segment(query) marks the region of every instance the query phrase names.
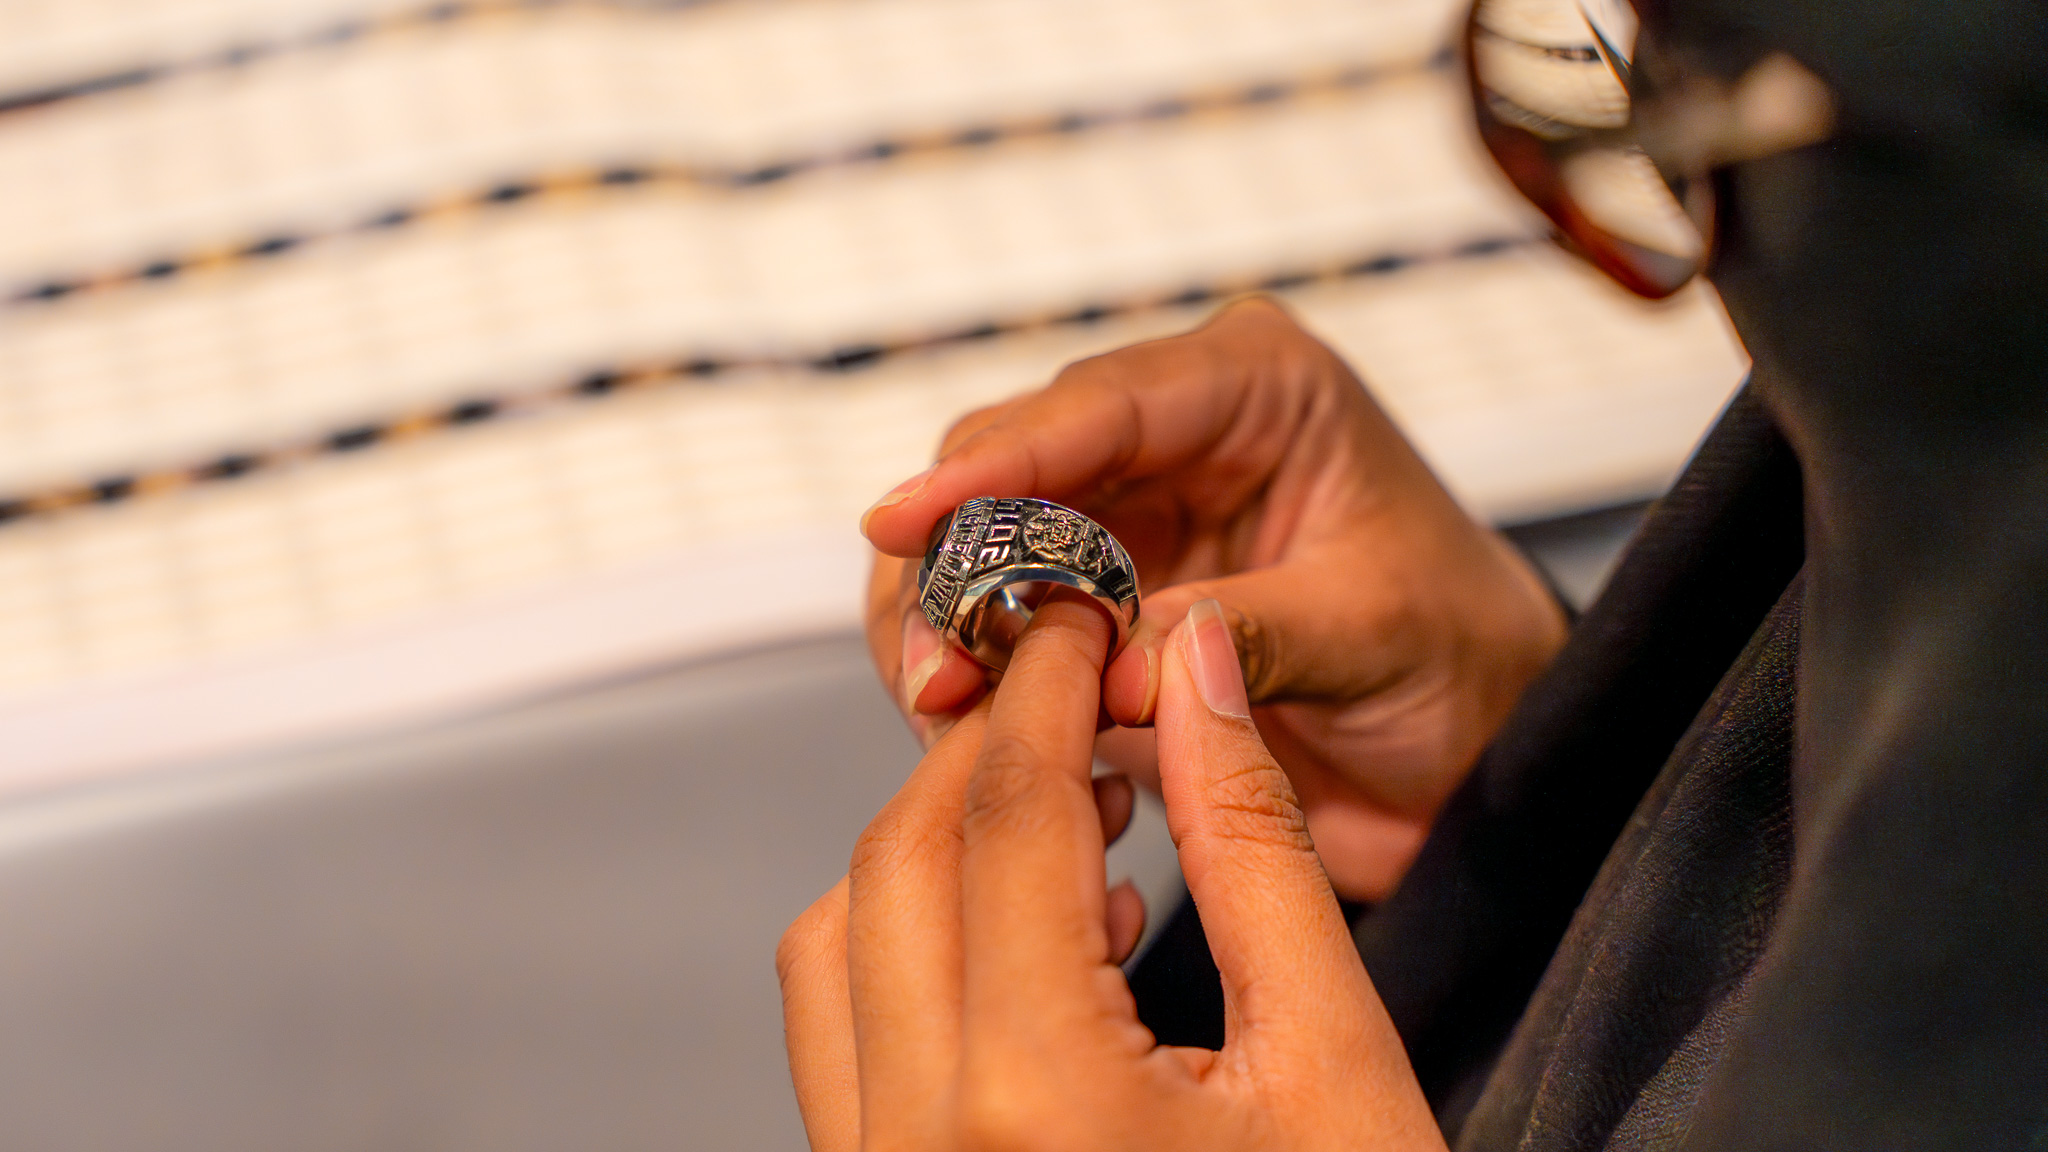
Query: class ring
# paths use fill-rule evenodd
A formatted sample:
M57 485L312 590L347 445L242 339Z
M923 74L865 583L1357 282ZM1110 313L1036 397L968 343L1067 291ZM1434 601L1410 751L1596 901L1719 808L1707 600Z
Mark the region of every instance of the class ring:
M1123 650L1139 611L1136 572L1125 549L1108 531L1083 514L1052 502L1030 498L979 498L963 504L938 525L918 573L921 612L938 632L990 668L1006 668L1014 645L1038 606L1055 587L1072 588L1090 596L1106 610L1116 629L1108 659Z

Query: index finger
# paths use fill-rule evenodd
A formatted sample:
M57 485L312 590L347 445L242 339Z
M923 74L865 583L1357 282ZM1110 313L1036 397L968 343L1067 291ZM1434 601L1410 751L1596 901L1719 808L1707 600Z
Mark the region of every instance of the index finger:
M1100 670L1110 637L1109 623L1094 605L1056 597L1039 608L998 688L969 786L962 828L961 921L964 966L963 1023L970 1045L976 1036L1072 1035L1102 1017L1099 977L1107 956L1102 832L1090 781Z
M1272 302L1254 298L1231 305L1194 332L1131 346L1067 366L1048 388L981 416L981 425L962 438L952 436L939 462L905 492L895 492L869 512L862 527L878 550L901 557L922 557L940 517L975 497L1031 496L1065 503L1094 491L1108 481L1157 475L1200 455L1233 429L1240 414L1246 365L1242 341L1302 333L1289 316Z

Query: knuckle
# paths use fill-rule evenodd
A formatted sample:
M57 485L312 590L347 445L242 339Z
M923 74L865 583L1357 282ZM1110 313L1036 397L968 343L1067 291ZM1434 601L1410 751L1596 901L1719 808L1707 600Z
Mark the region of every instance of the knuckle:
M1038 802L1054 784L1054 776L1041 768L1050 758L1033 733L1005 732L987 736L976 771L969 783L962 819L963 832L971 837L1034 819L1033 814L1042 806Z
M1207 790L1208 810L1200 833L1213 840L1230 843L1253 843L1309 852L1314 851L1305 816L1284 773L1269 760L1233 771L1213 781Z
M849 874L857 885L866 877L890 874L908 857L917 851L925 839L917 827L892 804L867 826L856 839L849 866Z
M1294 342L1293 337L1303 332L1297 320L1284 304L1267 293L1254 293L1236 298L1226 304L1199 330L1217 338L1252 339L1271 343L1283 349Z
M782 933L775 954L777 977L785 988L823 960L832 956L844 945L845 916L834 894L828 894L812 904Z
M1066 363L1054 375L1047 390L1067 390L1099 386L1114 376L1118 356L1126 350L1121 349L1086 357Z
M1273 296L1265 292L1253 292L1238 297L1225 304L1217 313L1217 319L1224 320L1291 318L1285 307Z
M1167 379L1194 366L1193 362L1208 355L1199 343L1200 330L1125 346L1071 362L1057 373L1051 386L1055 390L1089 389L1134 391L1150 382Z
M958 1134L957 1146L964 1152L1040 1152L1054 1146L1048 1135L1050 1110L1035 1090L1015 1077L980 1075L965 1078L960 1089L956 1119Z

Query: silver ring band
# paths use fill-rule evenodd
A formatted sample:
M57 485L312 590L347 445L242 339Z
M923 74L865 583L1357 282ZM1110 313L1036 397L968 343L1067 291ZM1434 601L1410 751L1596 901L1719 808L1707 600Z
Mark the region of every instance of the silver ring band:
M979 498L963 504L938 525L919 572L920 608L932 627L985 665L1000 670L1007 666L1014 643L1047 593L1061 585L1091 596L1106 609L1116 628L1110 659L1123 649L1140 610L1136 574L1128 554L1109 532L1081 513L1054 503L1031 498Z

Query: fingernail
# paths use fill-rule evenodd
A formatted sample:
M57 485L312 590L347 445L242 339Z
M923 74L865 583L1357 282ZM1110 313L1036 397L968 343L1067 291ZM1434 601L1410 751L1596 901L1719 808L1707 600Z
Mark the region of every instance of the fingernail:
M1188 663L1200 695L1213 712L1238 718L1249 718L1249 703L1242 672L1232 638L1222 616L1219 602L1213 598L1198 602L1189 609L1185 631Z
M906 706L914 712L921 692L943 664L945 652L941 637L920 614L912 613L904 623L902 662Z
M861 517L860 530L865 535L870 520L876 512L902 502L922 492L939 466L935 464L925 470L901 482L873 504Z

